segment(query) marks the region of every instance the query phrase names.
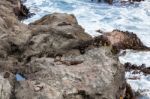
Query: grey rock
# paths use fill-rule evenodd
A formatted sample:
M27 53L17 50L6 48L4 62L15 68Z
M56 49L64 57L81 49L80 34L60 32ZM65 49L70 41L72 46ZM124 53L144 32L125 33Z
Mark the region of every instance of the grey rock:
M13 97L13 93L12 93L14 86L13 87L14 83L13 80L14 82L14 77L10 72L10 74L7 72L1 72L0 75L0 99L9 99Z
M124 71L124 70L123 66L119 63L117 58L112 55L110 51L110 48L104 47L100 48L95 48L86 52L84 55L74 55L70 56L62 57L61 61L54 62L54 58L48 58L44 57L40 58L36 58L32 59L30 63L28 63L28 70L26 70L25 76L29 79L30 79L29 83L30 85L32 81L35 83L30 86L34 87L39 85L43 85L42 89L37 88L35 92L34 88L30 88L26 86L26 83L28 83L28 81L20 82L20 86L18 86L17 91L17 99L27 99L30 97L28 96L33 97L36 99L41 99L38 97L48 97L45 99L105 99L116 99L116 97L124 96L123 95L123 90L124 92L123 84L125 84ZM84 62L76 65L69 65L65 63L67 62L74 61L78 61L81 60ZM23 93L27 90L30 94L31 95L27 95ZM46 89L49 88L49 90Z

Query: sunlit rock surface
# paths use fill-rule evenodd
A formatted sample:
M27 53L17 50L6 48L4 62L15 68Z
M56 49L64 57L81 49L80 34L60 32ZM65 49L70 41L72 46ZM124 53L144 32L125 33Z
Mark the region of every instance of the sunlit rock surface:
M45 97L45 99L81 99L104 99L102 98L111 99L109 98L115 99L116 97L120 97L124 95L124 92L125 88L123 84L125 84L124 72L124 68L122 66L118 61L117 58L112 55L109 48L105 47L107 48L96 48L88 51L83 55L75 55L64 57L62 57L61 61L56 61L55 63L53 58L41 57L43 58L33 58L26 66L28 69L26 73L24 73L25 75L29 80L30 81L26 81L20 82L20 83L16 90L17 90L17 99L37 98L44 97ZM75 64L70 64L73 62L79 62ZM29 83L29 86L27 86L27 83ZM24 94L26 92L29 94Z

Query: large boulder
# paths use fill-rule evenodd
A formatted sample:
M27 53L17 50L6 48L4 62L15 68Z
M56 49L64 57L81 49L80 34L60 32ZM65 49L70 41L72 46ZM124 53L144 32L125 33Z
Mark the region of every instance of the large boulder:
M64 21L64 27L66 22L66 25L69 25L78 24L76 19L74 15L70 14L70 15L63 13L64 14L56 13L52 13L54 14L47 15L42 18L41 19L36 21L30 24L33 25L51 25L49 24L61 25L62 23L62 26Z
M104 47L100 48L95 48L86 52L85 54L81 55L76 55L64 56L61 60L57 60L57 61L53 58L48 58L44 57L40 58L32 58L32 60L25 66L27 67L25 71L24 72L25 77L30 80L24 81L19 83L16 89L16 98L19 99L30 99L28 98L37 99L43 98L46 99L118 99L121 97L123 97L125 88L124 85L125 83L124 70L123 66L119 63L117 58L112 55L110 51L110 48ZM23 94L26 93L27 91L27 94Z
M24 56L22 57L28 58L33 56L37 56L42 57L41 55L44 55L52 57L56 56L54 54L58 52L66 50L66 49L71 49L71 46L74 46L75 43L81 41L86 41L92 39L92 37L84 32L84 29L80 26L76 20L76 18L72 15L60 13L53 13L55 14L48 15L35 22L30 24L32 32L32 37L29 39L26 50L25 49ZM68 45L70 45L70 48L69 47Z
M47 15L42 18L41 19L34 22L29 25L34 26L36 27L34 29L33 27L33 32L48 32L48 28L50 30L52 28L56 30L62 32L59 34L65 35L77 39L83 40L87 40L91 38L91 36L86 33L85 32L83 28L79 25L74 15L70 14L60 13L52 13L54 14Z
M14 13L14 10L15 4L12 4L12 3L5 0L1 0L0 3L1 7L0 5L0 69L1 72L6 70L9 71L15 72L16 71L14 67L17 67L18 65L18 60L20 59L22 52L23 54L24 48L29 39L31 35L30 29L27 28L29 27L23 24L19 21L18 20Z

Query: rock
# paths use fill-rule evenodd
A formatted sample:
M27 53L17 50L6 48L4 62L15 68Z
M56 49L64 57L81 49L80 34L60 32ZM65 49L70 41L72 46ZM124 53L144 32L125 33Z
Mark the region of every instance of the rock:
M15 90L16 94L16 99L59 99L56 97L60 97L59 94L59 92L56 92L56 89L52 89L51 86L50 86L45 83L33 80L34 81L28 80L24 81L21 81L16 84L16 92ZM38 87L38 85L42 86L43 87ZM61 97L60 99L62 99Z
M54 30L54 31L56 30L61 33L58 34L61 34L65 36L65 37L77 39L82 40L87 40L92 38L91 36L86 33L85 32L83 28L79 25L74 15L70 14L60 13L52 13L54 14L47 15L42 18L41 19L34 22L29 25L33 26L34 25L35 27L32 32L36 32L34 34L38 32L48 32L50 30Z
M28 26L21 23L15 14L13 9L17 4L12 4L13 0L1 0L0 3L0 21L0 84L0 88L2 91L1 97L7 99L71 99L115 99L124 96L124 88L123 86L125 82L124 68L118 61L117 57L112 54L109 47L105 47L99 46L99 39L92 38L90 35L86 34L84 30L78 23L74 15L58 13L51 14L46 16L39 20L33 23ZM20 74L24 76L27 80L15 82L14 77L15 74ZM101 38L105 44L105 39ZM110 42L107 43L110 44Z
M0 99L9 99L13 97L13 92L12 94L13 88L13 83L14 77L11 75L10 74L8 78L4 78L5 75L6 77L6 73L0 73ZM8 72L7 71L7 73L8 73Z
M76 19L74 15L72 14L69 15L64 13L60 14L61 13L52 13L54 14L47 15L40 19L32 23L29 24L32 25L48 25L52 24L57 26L59 24L63 22L69 23L71 25L78 24Z
M118 30L114 30L111 32L104 33L101 37L100 35L99 38L103 38L104 40L102 41L108 43L109 46L110 44L113 48L113 52L116 53L117 53L121 50L129 49L138 50L145 50L149 51L150 49L149 47L145 46L142 42L137 36L136 34L126 31L126 32Z
M136 2L141 2L145 0L143 0L133 0Z
M36 87L36 91L34 91L35 89L30 88L23 84L28 82L26 81L20 84L20 86L18 86L17 91L17 99L27 99L30 97L37 99L37 97L46 97L43 99L90 99L104 99L102 98L109 99L116 99L116 97L119 97L123 95L122 92L124 90L122 87L125 82L124 73L124 69L120 63L119 63L117 58L112 55L109 48L101 47L103 48L95 48L91 50L88 50L85 54L81 55L64 56L61 61L77 61L82 60L83 62L76 65L71 65L60 63L54 62L54 58L48 58L44 57L40 58L32 58L32 60L28 63L26 67L28 68L24 74L26 78L31 80L32 81L39 81L39 86L40 84L41 83L46 84L44 85L48 87L43 87L41 91L38 87ZM27 92L30 94L28 95L23 93ZM48 91L47 88L51 88Z
M17 4L18 2L18 0L5 0L8 1L12 4Z
M9 81L5 80L1 75L0 78L0 93L1 91L0 98L3 99L10 99L11 95L11 93L12 89L10 84Z
M132 64L128 62L124 64L125 70L128 71L133 71L131 70L135 71L132 73L136 74L141 72L146 75L149 75L150 73L150 67L146 67L145 64L140 65L138 66L134 64Z
M32 16L33 15L35 14L31 13L30 13L29 9L25 6L24 7L23 2L25 2L25 0L4 0L8 2L6 3L10 2L8 3L13 7L11 9L13 10L13 14L15 14L18 19L21 20L25 19Z
M29 58L35 56L37 56L42 57L43 55L51 57L53 57L59 53L65 53L69 51L69 49L71 49L78 44L77 42L90 40L92 37L84 32L84 29L80 26L76 20L76 18L72 15L57 13L53 13L55 14L48 15L35 22L30 24L31 25L32 35L33 36L29 38L27 49L24 54L24 57ZM59 25L63 23L63 27L62 25ZM67 25L64 25L64 23L66 24L67 22Z
M114 3L113 2L113 0L104 0L106 2L110 4ZM102 0L96 0L97 2L101 2ZM94 0L90 0L92 1Z
M143 0L120 0L119 2L123 3L123 4L127 3L131 3L145 1ZM104 0L105 2L109 4L113 4L113 0ZM103 0L95 0L95 1L99 3L100 2ZM93 1L94 1L94 0L90 0Z
M95 31L101 34L105 33L104 32L103 30L99 29Z
M136 99L133 91L130 85L128 84L126 84L126 91L125 98L123 99Z
M135 2L140 2L145 0L121 0L121 3L128 3L133 4Z
M19 60L24 49L24 47L31 35L31 33L27 26L18 21L18 20L14 13L13 12L13 7L10 3L5 0L1 0L0 3L1 4L3 4L3 6L0 6L0 39L0 72L9 71L13 72L14 74L17 71L18 67ZM20 66L19 67L20 69Z
M113 0L106 0L107 3L112 4L113 2Z
M33 15L34 15L32 12L31 14L29 10L26 6L25 7L21 1L17 1L17 3L15 7L14 8L14 12L15 14L18 18L20 20L26 19L32 16Z

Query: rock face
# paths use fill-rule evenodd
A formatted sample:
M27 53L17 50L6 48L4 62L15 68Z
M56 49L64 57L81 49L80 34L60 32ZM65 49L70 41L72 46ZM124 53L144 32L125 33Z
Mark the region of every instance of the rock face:
M57 31L62 33L59 34L62 34L64 36L76 39L82 40L86 40L91 39L91 36L84 32L84 29L79 25L78 24L78 23L74 15L70 14L70 15L63 13L59 14L61 13L54 13L51 15L47 15L39 20L35 21L35 22L30 24L31 26L36 25L32 32L48 32L52 28Z
M28 99L34 97L36 97L34 99L44 98L45 99L117 99L121 96L123 96L123 87L123 83L125 83L124 72L124 70L121 64L119 64L117 58L114 57L111 53L109 48L95 48L86 52L84 55L75 55L63 57L62 58L61 60L56 61L55 62L53 58L41 57L43 58L33 58L31 62L27 64L28 70L27 69L25 75L29 81L20 82L18 87L17 88L17 96L16 94L17 99ZM27 92L30 94L28 95L23 93ZM70 64L74 62L75 63L76 61L76 64ZM26 84L29 83L29 86Z
M15 15L13 9L16 5L14 2L14 5L12 0L1 0L0 3L3 6L0 6L0 83L1 95L2 99L66 99L117 99L124 96L126 87L124 87L125 83L124 68L118 61L117 57L112 54L109 47L105 47L97 46L99 42L91 37L91 36L85 33L83 28L79 25L76 19L73 15L56 13L46 16L35 22L30 24L30 26L25 25L20 22ZM10 79L10 75L14 76L17 73L19 73L26 77L27 80L14 82L14 78Z
M92 37L84 32L84 29L80 26L78 24L75 17L72 15L55 13L51 15L48 15L39 20L35 22L30 24L32 32L32 37L29 39L26 51L24 53L24 57L28 58L33 56L37 56L42 57L43 55L51 57L53 57L57 56L58 53L62 54L67 52L74 47L75 47L77 42L82 41L86 41L92 39Z
M10 74L7 73L9 72L3 73L1 71L0 76L0 99L9 99L13 98L12 92L13 90L13 83L14 77Z
M79 45L78 44L92 39L92 37L85 33L83 29L78 24L74 16L72 15L55 13L51 15L48 15L37 21L31 24L32 36L30 39L29 44L23 54L25 59L29 59L25 65L26 69L25 71L22 71L26 78L30 80L24 81L19 83L16 89L16 99L23 99L33 98L37 99L39 98L50 99L85 99L101 99L105 98L108 99L123 96L123 90L126 88L123 88L123 83L125 83L124 74L124 70L121 64L119 64L117 59L113 56L108 48L95 48L86 51L86 53L82 55L82 54L78 48L74 48ZM62 59L55 59L58 55ZM28 95L23 93L28 92ZM121 90L118 88L122 88ZM29 82L29 87L28 85Z
M15 5L10 3L5 0L1 0L0 3L3 6L0 6L0 69L1 67L0 71L11 70L9 71L14 71L14 68L17 67L19 57L22 52L24 48L24 46L27 42L29 38L31 35L31 33L27 26L23 24L19 21L17 19L14 13L13 9L15 6Z
M12 87L9 82L9 81L5 79L1 76L0 77L0 91L1 95L0 93L0 99L10 99L11 95L12 88L10 87Z

